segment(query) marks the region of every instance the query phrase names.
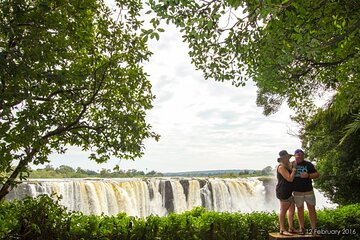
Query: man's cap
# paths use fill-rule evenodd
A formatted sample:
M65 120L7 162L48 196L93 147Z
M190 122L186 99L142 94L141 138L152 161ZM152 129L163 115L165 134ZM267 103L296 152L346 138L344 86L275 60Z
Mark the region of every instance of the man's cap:
M296 149L294 152L294 154L299 154L300 153L304 154L303 150L301 149Z

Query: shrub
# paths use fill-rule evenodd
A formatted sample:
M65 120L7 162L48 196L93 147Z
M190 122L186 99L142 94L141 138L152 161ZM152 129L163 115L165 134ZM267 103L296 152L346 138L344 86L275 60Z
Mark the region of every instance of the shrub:
M121 213L116 216L97 215L85 215L79 212L67 212L65 208L59 204L59 198L43 195L36 198L28 197L21 201L17 200L10 202L0 202L0 239L30 239L35 240L50 239L73 240L111 240L115 239L134 240L144 240L148 239L155 240L181 240L186 239L203 240L228 240L232 239L255 240L267 239L269 232L278 231L278 217L276 213L257 212L249 213L228 213L208 212L203 208L195 208L191 211L180 214L169 214L166 218L152 215L145 218L137 218ZM339 230L340 235L328 234L324 235L322 239L359 239L360 225L360 204L356 204L332 209L318 210L318 229L324 231ZM310 226L306 212L306 226Z
M41 195L36 198L27 197L22 200L15 200L12 202L8 202L2 201L0 205L1 212L4 217L1 221L0 225L1 225L0 237L4 239L29 239L33 240L38 239L49 239L49 235L53 239L63 239L68 238L70 225L71 213L67 212L65 207L61 206L59 203L60 198L53 196Z

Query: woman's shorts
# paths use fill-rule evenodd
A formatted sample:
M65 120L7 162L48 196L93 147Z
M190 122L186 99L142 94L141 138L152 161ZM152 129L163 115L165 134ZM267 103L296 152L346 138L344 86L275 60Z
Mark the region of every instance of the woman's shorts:
M285 199L280 199L280 201L284 202L288 202L293 203L294 201L294 196L290 196L289 198Z
M314 191L310 191L306 192L293 192L294 198L295 203L297 207L302 207L304 202L306 202L308 204L315 206L316 204L316 200L315 196Z

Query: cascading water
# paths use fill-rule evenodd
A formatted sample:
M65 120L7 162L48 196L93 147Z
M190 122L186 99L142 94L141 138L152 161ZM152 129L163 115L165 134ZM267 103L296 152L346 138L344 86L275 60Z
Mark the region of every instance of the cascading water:
M20 199L27 195L35 197L41 194L50 194L55 193L62 196L60 203L70 210L80 211L86 214L98 214L114 215L123 212L131 216L145 217L151 214L155 215L164 216L171 212L180 213L194 208L201 205L210 211L225 212L233 212L272 211L278 209L278 202L274 196L274 189L265 185L262 181L255 178L214 179L196 178L150 178L148 179L49 179L33 180L20 184L8 194L7 199L10 200L15 198ZM275 185L271 182L270 186Z

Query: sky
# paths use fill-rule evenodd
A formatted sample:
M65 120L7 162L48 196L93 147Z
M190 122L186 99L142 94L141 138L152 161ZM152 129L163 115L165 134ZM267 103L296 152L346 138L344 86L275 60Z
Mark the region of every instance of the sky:
M113 169L118 163L121 170L135 169L141 171L172 172L195 171L199 170L252 169L260 170L268 166L275 167L277 163L278 152L284 149L292 152L301 146L300 140L288 132L298 132L298 126L290 120L290 115L294 113L284 104L279 112L267 117L262 114L262 108L256 106L256 88L253 82L249 82L245 87L233 87L230 82L217 82L213 80L205 80L201 71L196 70L189 57L187 44L183 42L179 31L172 26L162 26L166 31L160 35L160 41L152 40L148 48L154 53L149 62L144 66L152 85L152 91L156 98L153 103L153 109L147 112L147 122L152 125L152 129L161 136L159 141L151 140L146 140L144 156L134 161L111 158L107 163L99 164L87 158L90 153L82 152L80 148L69 147L67 153L62 155L54 154L50 156L50 165L56 167L63 165L98 171L102 169Z

